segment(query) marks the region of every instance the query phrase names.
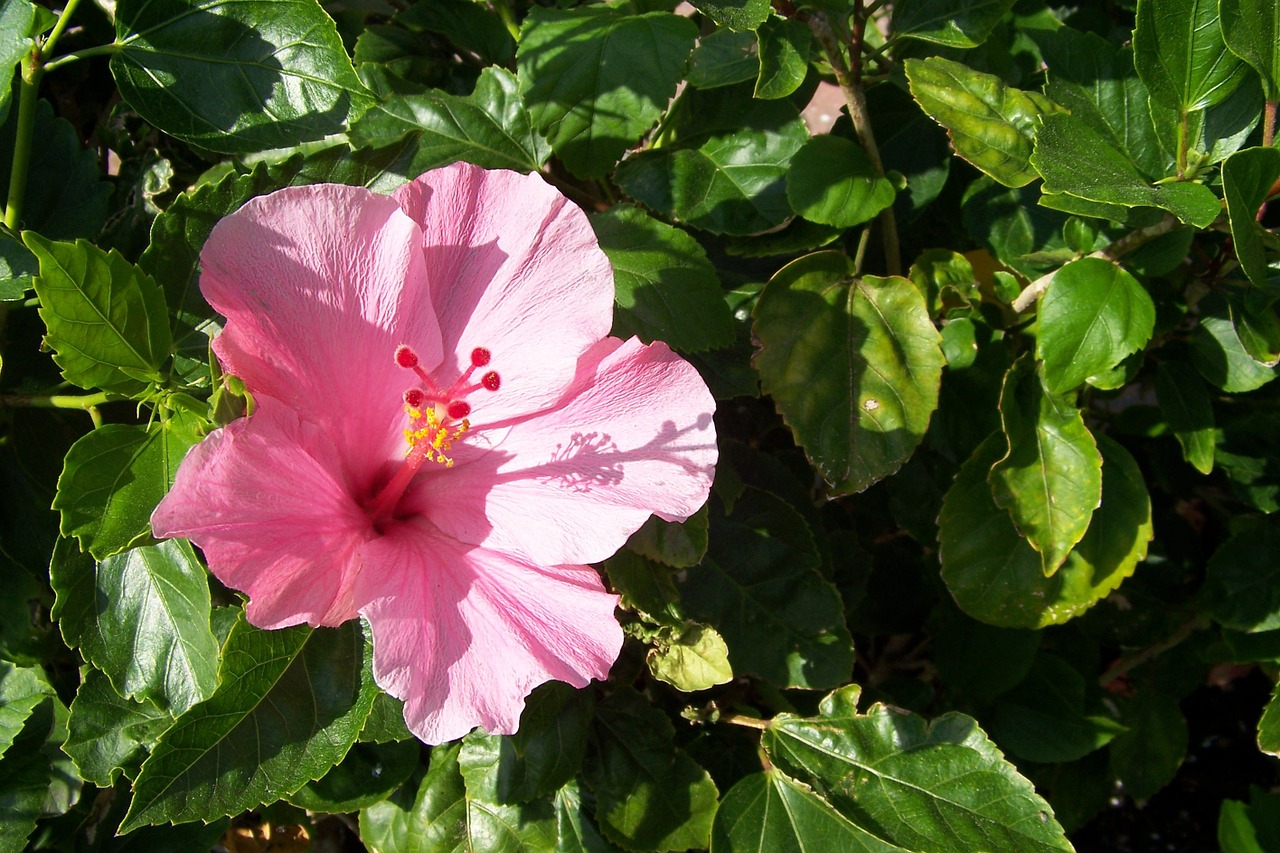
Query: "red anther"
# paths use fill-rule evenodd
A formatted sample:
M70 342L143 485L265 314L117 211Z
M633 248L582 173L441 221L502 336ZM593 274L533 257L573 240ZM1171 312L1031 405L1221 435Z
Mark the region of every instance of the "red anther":
M460 420L466 417L470 413L471 409L470 405L465 402L458 401L450 404L447 409L448 417L453 420Z
M496 372L490 371L483 376L482 381L483 387L490 391L497 391L500 386L500 377Z
M472 365L478 367L487 365L490 361L491 357L490 351L484 348L474 348L471 354L471 361Z
M407 345L400 345L395 351L395 361L401 367L407 369L411 369L419 365L419 360L417 355L412 348Z
M412 388L407 390L403 394L403 399L406 405L415 409L421 408L426 401L426 394L420 389Z

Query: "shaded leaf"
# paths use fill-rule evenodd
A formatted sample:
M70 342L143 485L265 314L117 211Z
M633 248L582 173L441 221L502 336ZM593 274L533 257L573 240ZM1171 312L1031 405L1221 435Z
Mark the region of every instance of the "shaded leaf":
M15 67L34 45L30 32L35 16L35 7L27 0L5 0L0 6L0 122L5 117L12 88L12 81Z
M757 29L759 68L754 94L757 98L768 99L783 98L793 93L804 81L808 72L810 52L813 36L808 24L796 18L770 18Z
M1261 363L1251 355L1242 338L1245 324L1244 307L1220 294L1210 294L1199 302L1200 318L1190 337L1192 362L1206 380L1230 394L1252 391L1273 380L1277 374L1277 366Z
M756 79L761 71L756 35L751 31L735 32L730 29L719 29L701 38L693 53L687 77L689 85L705 89L721 87Z
M1272 187L1280 176L1280 148L1249 148L1232 155L1222 165L1222 182L1235 253L1244 272L1256 287L1267 288L1269 272L1264 241L1267 232L1256 218L1260 207L1267 199Z
M1239 532L1218 548L1208 562L1205 582L1213 617L1223 625L1243 631L1256 632L1280 628L1280 559L1280 527L1268 516Z
M997 24L1014 4L1014 0L907 0L894 4L892 26L896 35L958 48L973 48L983 43Z
M412 775L419 765L420 745L415 739L381 744L365 742L356 742L343 759L318 780L309 782L285 798L292 804L317 813L342 814L366 808L385 799Z
M708 509L705 505L683 522L667 522L654 515L628 539L626 547L648 558L676 568L688 568L700 562L705 554L708 546Z
M1191 367L1183 362L1165 361L1158 364L1155 385L1157 401L1182 448L1183 458L1202 473L1207 474L1213 469L1216 440L1214 432L1214 417L1210 398L1203 382Z
M884 177L877 175L865 151L854 142L832 135L820 135L810 139L795 155L787 175L787 197L793 209L808 220L822 224L845 228L870 220L894 202L895 192L892 184Z
M1183 762L1188 746L1188 726L1178 702L1174 697L1154 689L1143 689L1121 707L1121 721L1128 727L1110 745L1110 769L1129 795L1138 801L1147 800L1171 782Z
M1216 104L1228 97L1243 80L1246 72L1245 64L1227 49L1220 24L1217 0L1139 0L1133 40L1136 71L1147 87L1153 99L1176 108L1184 114Z
M1265 97L1269 101L1280 101L1280 7L1272 0L1220 0L1219 7L1221 32L1229 49L1252 67L1261 77Z
M43 670L38 667L21 667L0 659L0 758L7 751L34 711L48 697L56 694Z

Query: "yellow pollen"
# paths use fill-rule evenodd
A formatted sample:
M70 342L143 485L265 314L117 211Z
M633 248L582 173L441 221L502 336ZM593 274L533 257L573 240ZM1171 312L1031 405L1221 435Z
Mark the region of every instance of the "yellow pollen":
M470 422L465 418L455 426L441 423L434 407L419 409L406 405L403 409L409 417L409 427L403 431L408 446L406 456L418 451L426 461L432 461L450 468L454 465L453 459L442 452L451 448L452 442L470 429Z

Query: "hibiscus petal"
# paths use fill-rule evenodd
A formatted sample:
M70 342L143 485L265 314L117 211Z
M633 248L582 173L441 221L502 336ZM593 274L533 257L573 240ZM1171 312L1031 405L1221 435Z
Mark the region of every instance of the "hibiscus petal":
M259 397L256 413L209 435L186 456L178 471L174 486L156 508L151 520L156 537L187 537L204 551L211 570L222 582L249 595L247 613L250 623L265 629L304 623L333 626L356 616L358 606L353 597L354 580L359 568L358 549L370 532L368 519L350 497L337 454L327 438L314 426L299 420L293 411L273 399Z
M372 627L374 642L374 676L379 686L405 701L405 718L412 732L427 743L436 744L461 737L477 725L494 734L514 734L528 693L543 682L556 679L581 688L594 678L604 679L622 647L623 633L613 614L619 597L606 593L596 572L587 566L536 567L496 552L466 546L446 538L422 519L414 519L365 544L361 596L373 596L361 611Z
M578 357L610 332L614 291L612 270L583 212L538 176L482 169L463 163L430 172L398 190L395 196L421 228L432 293L447 356L442 379L448 383L469 365L472 349L485 348L493 355L489 368L500 375L502 385L497 393L478 392L469 399L475 419L493 421L538 411L554 404L573 379Z
M403 449L401 392L417 381L394 363L395 347L409 343L428 367L441 359L439 332L431 305L418 228L391 198L357 187L318 185L287 189L252 200L216 225L202 252L201 290L212 307L228 319L213 347L228 371L240 377L252 392L276 398L327 430L341 449L350 471L370 473Z
M538 564L597 562L611 556L652 513L669 520L684 520L705 502L712 482L717 453L713 420L714 400L696 370L661 342L646 346L634 338L625 343L613 338L601 342L581 362L573 388L558 407L510 425L508 434L496 448L480 455L471 449L483 443L484 429L460 442L455 468L433 472L407 498L409 505L456 539L523 556Z

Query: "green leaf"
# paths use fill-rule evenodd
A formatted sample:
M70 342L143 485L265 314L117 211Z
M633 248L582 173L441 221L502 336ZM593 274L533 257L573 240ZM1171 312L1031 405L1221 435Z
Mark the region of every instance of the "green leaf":
M774 766L808 784L859 826L875 827L877 837L910 850L983 851L1067 851L1072 850L1048 805L1002 756L972 718L954 712L929 723L915 715L876 703L863 716L856 713L858 687L849 686L823 699L819 717L804 718L787 713L777 715L762 737L762 746Z
M1031 280L1062 261L1043 261L1040 257L1067 250L1061 233L1067 216L1036 203L1039 193L1038 188L1030 187L1012 189L1001 186L988 177L983 177L971 184L962 201L961 212L966 230L979 244L986 247L997 260Z
M1136 25L1133 38L1135 68L1154 100L1177 109L1183 114L1202 109L1222 101L1239 86L1247 72L1245 64L1227 49L1220 24L1217 0L1138 0Z
M0 660L0 758L7 751L38 705L56 693L43 670L37 667L19 667L7 661Z
M1165 361L1158 364L1155 385L1157 402L1181 446L1184 459L1202 473L1209 474L1213 467L1216 441L1211 400L1202 380L1190 366L1183 362Z
M956 62L939 57L909 59L904 64L911 92L921 108L946 129L957 154L1005 186L1020 187L1033 181L1038 175L1030 163L1039 117L1060 112L1061 108L1040 94L1009 87L998 77L976 71Z
M1242 802L1228 799L1221 802L1220 807L1217 839L1223 853L1266 853L1265 849L1258 842L1255 829L1249 819L1246 805Z
M133 801L120 829L123 834L149 823L207 821L278 799L321 777L344 757L368 716L376 691L366 659L366 642L354 622L337 629L312 629L306 626L266 631L255 629L242 620L234 626L223 651L218 690L206 701L185 712L163 736L135 779Z
M1062 193L1089 201L1128 207L1150 206L1171 212L1182 221L1198 228L1206 228L1221 213L1221 203L1210 189L1198 183L1178 182L1155 185L1148 183L1131 157L1089 125L1073 115L1054 114L1042 116L1042 126L1037 135L1031 163L1044 178L1043 190L1046 194Z
M915 220L941 193L948 179L953 159L947 133L918 105L909 92L896 86L876 86L866 93L867 107L886 173L898 172L906 181L906 187L897 190L894 206L899 221L905 223Z
M110 788L118 779L123 769L133 777L148 750L174 720L169 714L151 704L123 698L113 689L107 676L99 670L89 668L70 708L69 734L63 749L74 762L79 773L87 781L104 788Z
M877 174L864 150L855 143L843 138L824 134L810 139L795 155L787 175L787 197L793 209L802 216L817 223L844 228L859 224L873 218L883 209L893 204L895 193L892 183Z
M83 239L73 244L49 241L32 232L24 232L24 243L39 259L40 271L34 282L40 305L39 313L49 330L45 341L54 351L54 359L68 381L90 390L99 388L127 395L138 394L162 378L161 367L169 356L171 341L164 295L154 281L115 251L105 252Z
M379 692L374 701L372 709L360 733L360 740L365 742L380 743L395 742L414 739L414 735L408 729L404 719L404 709L402 701L383 692Z
M1121 268L1101 258L1082 258L1063 267L1056 273L1038 308L1039 324L1037 355L1043 362L1046 389L1054 395L1075 389L1090 376L1110 370L1126 356L1141 349L1154 331L1155 303L1137 280Z
M1200 319L1190 338L1192 361L1203 377L1214 385L1229 393L1240 393L1254 390L1273 380L1277 374L1278 366L1261 363L1251 355L1242 338L1246 324L1244 307L1220 294L1210 294L1199 302Z
M708 689L716 685L728 683L734 676L728 657L729 651L724 639L714 628L695 622L687 622L679 628L664 626L659 632L645 660L652 676L684 692L695 692Z
M733 322L716 273L701 246L689 234L652 218L633 206L620 205L589 217L594 231L614 270L616 293L613 335L625 338L635 335L647 343L660 339L680 351L698 351L726 346L733 341Z
M753 31L735 32L729 29L719 29L701 39L693 53L687 79L691 86L704 89L721 87L756 79L761 71L757 39Z
M758 44L759 72L755 86L755 97L763 99L775 99L790 96L804 81L808 72L810 52L813 36L808 24L796 18L770 18L757 29Z
M827 688L846 681L852 666L852 639L845 624L842 604L837 590L818 573L819 557L804 519L782 500L765 491L748 486L727 515L717 506L711 517L710 550L702 565L686 572L681 584L682 602L690 617L714 626L729 646L729 659L735 673L757 675L779 687Z
M708 509L705 505L683 522L667 522L654 515L628 539L626 547L648 558L676 568L687 568L698 564L706 553L708 545Z
M1252 67L1260 76L1266 100L1273 102L1280 100L1280 7L1272 0L1220 0L1219 7L1221 32L1229 49Z
M1176 699L1170 695L1146 687L1121 706L1121 720L1128 728L1110 744L1110 769L1128 795L1139 801L1147 800L1172 781L1186 755L1188 743L1187 723Z
M794 261L774 275L756 305L754 332L762 347L754 360L765 392L771 395L800 445L837 494L855 493L897 470L920 443L936 405L943 360L939 335L930 321L923 297L911 282L901 278L855 277L852 260L837 252L822 252Z
M1229 218L1234 249L1242 269L1256 287L1266 288L1269 272L1263 238L1268 234L1256 217L1261 206L1267 199L1271 188L1280 176L1280 148L1249 148L1234 154L1222 164L1223 190Z
M905 0L894 5L892 21L893 33L899 37L912 38L956 48L971 48L982 44L1014 4L1014 0Z
M37 142L30 152L25 195L22 207L22 227L39 232L46 238L61 240L96 237L108 215L108 203L113 191L112 184L102 179L102 168L93 149L86 149L77 130L66 120L54 117L53 109L47 100L36 101L32 136ZM0 134L0 163L11 164L13 160L17 110L12 110ZM0 169L0 192L8 193L10 168Z
M675 572L673 568L648 558L632 550L623 549L605 562L605 570L612 586L622 597L622 606L627 609L636 610L663 621L668 617L680 621L679 608L674 606L678 598L673 579Z
M424 31L443 35L456 47L472 52L493 65L506 65L514 57L516 44L497 14L484 5L467 0L433 0L428 3L417 3L402 9L395 17L395 23L414 32Z
M558 834L556 853L616 853L617 848L605 841L591 819L589 804L585 802L577 780L572 780L556 792L554 799Z
M795 215L786 198L785 179L791 159L810 137L797 111L788 100L763 101L751 99L749 90L736 89L726 93L693 91L684 97L680 112L697 120L679 144L649 150L628 158L615 172L619 184L629 195L648 206L691 225L719 234L746 235L771 230Z
M406 168L410 176L460 160L486 168L503 168L527 173L539 170L550 156L550 148L546 140L533 129L531 118L520 98L519 85L514 75L504 69L490 66L482 71L471 94L464 97L440 91L429 91L418 94L391 94L387 100L367 113L352 129L351 140L358 145L379 145L394 141L410 133L415 134L411 164Z
M47 695L27 717L11 748L0 759L0 850L19 851L27 849L26 842L40 818L61 815L70 809L79 798L81 783L71 762L59 748L67 736L67 710L55 696Z
M1274 756L1280 757L1280 687L1277 687L1266 707L1258 725L1258 745L1260 750Z
M5 118L12 89L13 73L17 64L29 53L34 44L30 32L35 16L35 7L27 0L3 0L0 4L0 122Z
M210 628L210 596L206 572L185 540L172 540L106 557L95 568L92 561L65 538L56 545L49 575L57 596L51 616L58 620L66 643L79 648L86 661L105 673L121 696L148 702L178 715L213 694L217 686L218 645Z
M1044 635L1040 632L995 627L972 619L952 609L947 620L933 633L935 650L934 657L942 683L976 705L987 704L1020 683L1029 672Z
M464 738L459 760L470 796L496 804L526 803L551 795L580 772L583 765L594 707L590 693L559 682L548 682L531 692L522 713L518 731L513 736L493 736L476 730Z
M1280 628L1280 585L1275 581L1280 574L1280 564L1274 559L1280 548L1280 527L1267 516L1238 533L1217 549L1209 561L1205 578L1206 591L1212 603L1211 612L1217 621L1228 627L1251 632L1265 631Z
M713 829L711 851L753 849L775 853L801 853L808 850L838 850L850 853L898 853L904 849L881 840L869 831L843 815L811 788L772 768L764 772L752 774L742 779L724 796Z
M27 249L20 238L6 230L0 230L0 302L17 301L24 300L39 269L38 262L34 254Z
M532 115L536 129L547 135L552 148L574 174L585 178L603 176L660 116L682 77L697 36L695 25L683 17L663 12L632 16L611 8L593 7L562 11L535 7L524 20L517 56L521 94Z
M1030 356L1023 356L1007 373L1000 402L1003 431L1009 446L1006 455L993 465L988 477L996 505L1006 509L1019 532L1041 556L1044 573L1052 576L1084 535L1102 496L1102 459L1092 435L1070 397L1053 397L1045 391Z
M991 735L1005 751L1028 761L1043 763L1062 763L1076 760L1105 745L1125 731L1125 727L1105 713L1095 685L1094 695L1088 695L1084 674L1054 654L1040 654L1026 679L1013 690L1005 694L984 720Z
M707 15L717 24L735 31L755 30L758 26L768 20L772 10L769 0L697 0L691 4Z
M331 814L343 814L366 808L385 799L412 775L419 765L421 746L415 739L384 744L356 742L342 760L317 781L310 782L285 798L292 804L313 812Z
M177 468L188 450L198 439L194 425L185 417L174 416L163 422L157 421L149 425L108 424L81 437L67 453L52 507L61 513L61 533L78 539L82 549L100 560L150 539L150 516L155 507L172 486Z
M110 65L122 97L149 122L172 136L214 151L236 153L292 146L340 131L373 104L373 99L359 82L332 18L313 0L124 0L115 10L116 42Z
M1084 537L1053 576L1045 577L1040 555L1021 537L1007 512L996 506L987 482L988 472L1004 453L1005 440L997 433L982 443L962 466L944 500L939 519L939 555L944 580L961 609L975 618L996 626L1036 629L1066 621L1086 610L1117 587L1145 556L1152 533L1150 502L1142 473L1126 450L1103 435L1096 439L1103 457L1102 500Z
M605 837L629 849L664 851L706 847L717 804L718 791L709 774L673 743L674 732L669 717L630 688L621 688L598 706L592 750L587 757L586 777L597 798L597 818Z

